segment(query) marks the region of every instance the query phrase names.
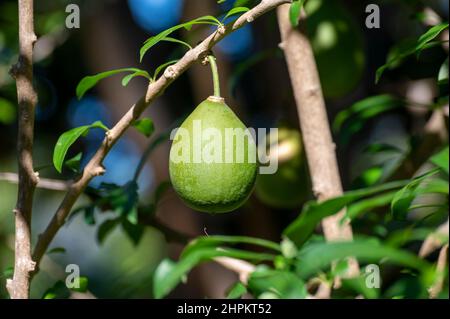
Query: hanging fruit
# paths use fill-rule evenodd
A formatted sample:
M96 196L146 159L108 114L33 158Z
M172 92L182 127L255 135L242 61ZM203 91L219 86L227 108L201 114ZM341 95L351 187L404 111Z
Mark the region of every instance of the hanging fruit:
M169 168L170 176L174 189L188 206L199 211L213 213L223 213L235 210L245 202L253 189L257 173L256 146L252 136L248 132L247 128L226 104L224 100L220 95L220 90L216 63L214 57L210 56L209 61L213 72L214 84L214 94L198 105L182 124L175 135L170 152Z

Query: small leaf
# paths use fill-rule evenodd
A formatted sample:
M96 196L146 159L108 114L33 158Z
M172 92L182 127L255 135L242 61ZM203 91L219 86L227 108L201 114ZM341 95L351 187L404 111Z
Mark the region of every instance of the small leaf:
M335 132L339 132L343 143L348 143L351 137L362 129L367 121L372 118L381 114L404 106L405 105L404 101L390 95L383 95L373 96L359 101L342 111L338 113L333 123L333 129Z
M249 8L245 7L235 7L230 10L230 11L226 13L222 20L222 22L227 19L227 18L237 14L242 13L249 11Z
M447 190L441 188L438 184L438 188L432 187L435 185L431 180L428 186L420 188L421 184L428 178L434 175L440 170L435 169L415 178L405 186L396 193L391 203L391 212L395 219L401 220L405 219L410 209L411 204L416 197L420 194L427 193L434 193L439 191L444 192ZM448 194L448 187L447 192Z
M340 260L349 257L355 257L360 263L371 262L379 263L382 260L416 269L425 273L429 271L431 267L429 263L406 251L401 250L381 245L371 240L356 240L352 242L337 242L317 243L311 244L306 247L300 252L297 263L297 273L302 278L307 278L319 272L326 267L329 267L333 261Z
M193 25L201 24L220 25L220 21L218 21L215 17L211 16L205 16L190 21L188 22L177 25L165 30L154 36L146 40L140 50L140 61L142 62L143 58L147 51L151 49L155 45L161 41L163 41L172 33L184 27L187 31L191 29Z
M66 167L75 172L78 172L80 167L81 157L82 159L82 154L81 152L79 153L73 157L65 161L64 164Z
M175 38L170 37L166 37L161 40L162 41L176 43L186 46L188 49L192 49L192 46L186 42L183 41Z
M79 83L77 86L76 90L76 94L78 99L81 99L87 91L93 87L101 80L107 77L115 75L119 73L126 72L134 72L132 73L141 72L146 72L136 68L122 68L120 69L119 69L108 71L103 72L95 75L89 76L84 77Z
M163 261L157 268L155 272L153 292L155 298L161 298L165 296L177 286L191 269L201 263L212 259L216 257L228 257L256 261L272 260L275 256L268 254L263 254L228 248L218 247L206 247L200 246L195 249L191 249L188 254L183 253L182 257L178 263L168 263L167 261Z
M348 205L360 199L387 191L400 188L406 185L409 181L396 181L363 189L346 192L342 196L330 199L319 203L315 201L307 202L303 207L302 211L296 219L284 230L283 234L293 241L296 246L300 248L308 239L322 219L335 214Z
M142 238L144 234L144 226L137 224L137 218L136 216L136 221L131 222L128 220L123 220L122 223L122 227L125 232L131 240L135 246L137 246ZM128 217L128 218L133 215L131 213Z
M435 155L431 157L430 161L435 165L439 167L448 175L449 173L449 147L447 146L441 151Z
M42 299L59 299L68 298L70 294L70 292L63 281L59 280L50 288L45 291L42 297Z
M84 219L86 224L89 225L95 225L96 222L95 217L95 206L91 205L93 206L87 206L84 210Z
M307 294L306 286L303 280L295 274L291 272L268 269L265 267L258 267L257 270L252 273L248 281L248 288L251 293L259 298L266 293L273 293L276 297L286 299L302 299L306 298Z
M90 127L91 126L87 125L72 129L62 134L59 138L55 146L53 157L53 163L57 171L61 174L64 159L69 148L77 139L84 135L89 131Z
M293 27L297 27L298 26L301 13L303 7L305 2L305 0L294 0L291 4L289 12L289 17L291 24Z
M137 71L126 76L122 79L122 86L127 86L130 81L135 77L136 77L140 76L145 78L149 80L150 81L152 80L150 76L147 71L139 70L141 71Z
M68 150L73 143L81 137L87 134L91 128L99 128L103 129L107 131L109 129L99 121L97 121L92 124L74 128L62 134L59 138L55 146L53 154L53 163L57 171L61 173L64 160Z
M74 284L77 287L70 288L70 290L82 293L84 293L87 291L88 287L88 283L89 281L87 277L86 277L81 276L76 278Z
M247 294L247 289L245 285L240 282L237 282L228 290L226 299L238 299L242 297L246 292Z
M379 80L386 69L394 67L398 65L407 57L414 54L418 55L425 49L430 48L437 45L440 45L441 41L432 41L443 31L448 28L449 24L447 23L442 23L432 27L426 32L416 40L407 40L392 48L388 56L387 61L385 64L378 68L376 72L376 84Z
M380 207L384 207L389 205L397 192L396 190L392 192L388 192L371 198L364 199L360 201L354 203L348 206L345 218L341 221L344 222L347 218L353 220L362 215L372 210Z
M432 27L424 34L419 38L417 42L416 49L417 51L421 50L431 41L438 37L440 33L446 29L448 29L449 25L448 23L441 23Z
M47 254L63 253L66 253L66 249L63 247L56 247L54 248L53 248L48 251L47 250Z
M136 120L132 125L140 132L147 137L150 137L153 133L155 129L154 126L154 122L149 118L144 118L142 119Z
M116 218L114 219L110 219L103 222L99 227L97 231L97 240L99 244L103 244L106 238L115 228L120 222L120 218Z

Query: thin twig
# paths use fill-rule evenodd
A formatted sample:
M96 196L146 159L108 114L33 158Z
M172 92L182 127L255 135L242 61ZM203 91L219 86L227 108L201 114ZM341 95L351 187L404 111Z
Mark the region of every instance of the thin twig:
M33 48L36 38L34 31L33 0L18 0L19 26L19 58L17 63L12 66L10 74L16 79L18 103L18 138L17 142L18 160L18 196L15 211L15 262L13 278L7 281L6 287L12 299L25 299L29 297L29 277L35 266L31 256L31 221L33 197L38 178L34 171L32 155L34 132L34 112L37 101L37 95L32 85L33 77Z
M42 189L45 189L57 191L67 191L69 187L69 183L65 181L45 178L39 178L38 182L39 183L35 186ZM19 181L19 177L17 173L6 172L2 172L1 174L0 172L0 181L4 181L10 183L17 184Z
M441 248L438 259L436 267L436 280L432 287L430 287L428 291L429 293L429 297L433 299L438 297L443 288L445 277L445 271L448 258L448 243Z
M156 81L149 84L146 94L134 105L130 109L107 134L101 145L95 154L85 167L82 174L70 187L66 195L46 229L39 237L33 254L33 258L38 264L58 231L64 223L74 204L87 185L95 176L101 175L106 171L101 164L111 148L128 128L157 97L162 94L167 87L197 61L201 61L210 52L211 48L227 35L269 11L284 3L290 2L290 0L262 0L259 4L239 17L236 21L220 28L195 47L187 52L177 63L167 68L162 76Z
M447 221L436 229L436 231L427 236L427 237L422 244L422 245L419 251L419 257L424 258L443 245L448 238L449 234L449 221L447 218Z
M300 28L293 28L289 19L289 5L280 5L277 10L279 27L282 41L279 47L284 51L296 102L308 165L312 181L314 194L319 201L342 195L343 192L335 150L328 121L327 113L314 56L305 28L306 19L304 13L300 21ZM352 240L352 230L349 223L339 223L345 213L341 212L325 219L321 222L326 240ZM356 275L360 272L356 259L350 259L348 276Z
M252 264L248 262L241 260L233 258L227 257L215 257L217 258L212 259L217 263L230 270L238 274L239 278L239 279L242 283L247 284L250 274L255 270L255 266Z

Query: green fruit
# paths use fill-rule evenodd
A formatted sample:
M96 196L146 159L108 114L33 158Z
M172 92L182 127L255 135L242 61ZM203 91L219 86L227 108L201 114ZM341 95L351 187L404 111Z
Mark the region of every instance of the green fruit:
M262 152L268 150L268 156L278 156L278 169L275 174L262 174L258 175L256 183L255 192L256 196L264 203L275 208L284 208L286 209L298 207L307 199L309 192L309 183L306 166L303 155L303 148L300 133L296 130L284 128L280 128L278 134L278 141L273 142L269 150L267 145L259 145L259 151ZM268 135L267 141L270 140Z
M169 170L172 183L175 190L188 206L198 211L214 213L222 213L234 210L241 206L248 198L254 186L258 167L257 162L255 142L245 126L221 98L211 97L199 104L183 123L176 133L170 152ZM215 131L218 135L204 136ZM235 140L229 133L235 133Z
M306 2L305 9L308 14L307 23L307 28L315 56L324 94L327 98L339 98L351 92L361 80L364 71L365 59L363 44L363 34L351 15L338 0L310 0Z

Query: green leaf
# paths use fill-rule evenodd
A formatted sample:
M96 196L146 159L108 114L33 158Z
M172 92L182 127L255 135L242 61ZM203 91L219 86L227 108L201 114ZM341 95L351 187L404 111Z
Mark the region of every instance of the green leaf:
M419 51L425 48L426 45L431 41L438 37L440 33L446 29L448 29L449 25L448 23L441 23L432 27L424 34L418 39L416 46L416 51Z
M140 132L147 137L150 137L153 133L155 129L153 120L149 118L144 118L142 119L141 119L134 121L132 125Z
M226 13L222 20L222 22L227 19L227 18L237 14L242 13L249 11L249 8L245 7L235 7Z
M82 159L82 153L80 152L73 157L65 161L64 164L66 167L75 172L78 172L80 167L81 157Z
M301 13L303 7L305 2L305 0L294 0L291 4L289 12L289 17L291 24L293 27L297 27L298 26Z
M158 66L153 75L153 81L155 81L158 76L167 66L177 63L179 61L178 59L176 60L169 61L159 66Z
M99 244L103 244L106 238L116 227L116 226L120 224L120 218L113 218L115 219L110 219L103 222L99 227L97 231L97 240Z
M408 183L408 181L396 181L363 189L347 192L342 196L327 200L320 203L313 201L307 202L303 207L302 211L298 217L284 230L283 234L293 241L296 246L300 248L312 234L315 228L320 222L324 218L335 214L351 203L366 197L402 187Z
M177 286L185 275L194 267L202 262L210 260L216 257L228 257L249 260L258 262L259 261L272 260L275 256L268 254L263 254L228 248L218 247L199 247L193 251L192 248L188 254L184 253L178 263L163 261L157 268L155 272L153 291L155 298L161 298L165 296Z
M12 124L16 119L16 107L10 101L3 98L0 98L0 123L7 124L5 125Z
M237 282L228 290L226 299L240 299L243 295L247 293L247 289L245 285L240 282Z
M150 81L152 81L152 79L148 73L147 71L140 70L125 76L122 80L122 86L127 86L130 81L135 77L140 76L145 78L149 80Z
M340 133L343 143L348 143L351 136L360 131L368 120L380 114L396 109L405 105L404 101L390 95L383 95L373 96L359 101L337 114L333 124L333 130Z
M367 284L366 283L366 275L362 275L354 278L343 278L341 277L342 282L342 286L345 288L351 289L359 294L363 295L365 299L375 299L379 298L380 290L381 289L375 288L369 288Z
M95 225L96 222L95 217L95 206L91 205L92 206L87 206L84 210L84 220L87 225Z
M88 288L88 283L89 281L87 277L80 276L75 279L74 285L79 287L70 288L70 290L82 293L86 292Z
M449 74L449 59L447 56L447 58L443 64L442 64L438 74L438 84L448 84Z
M175 38L170 37L166 37L161 40L161 41L170 42L180 44L187 47L188 49L192 49L192 46L186 42L183 41Z
M63 247L56 247L54 248L53 248L48 251L47 250L47 254L63 253L66 253L66 249Z
M448 28L449 24L447 23L442 23L432 27L426 32L416 40L407 40L392 48L388 56L387 61L385 64L378 68L376 72L376 82L380 82L379 81L382 75L386 69L394 67L398 65L407 57L414 54L418 55L425 49L441 44L441 41L432 41L443 31Z
M265 267L258 267L250 276L248 282L248 289L254 296L259 297L267 292L275 294L278 298L289 299L302 299L306 298L307 294L306 286L303 280L295 274L291 272L268 269Z
M59 138L55 146L53 154L53 163L57 171L61 173L64 160L68 150L73 143L81 137L87 134L91 128L100 128L108 132L108 128L104 124L99 121L97 121L92 124L74 128L62 134Z
M82 136L86 135L89 131L91 125L87 125L75 128L74 128L62 134L59 138L55 146L53 154L53 163L57 171L61 173L64 160L68 150L72 144Z
M353 220L362 215L372 210L380 207L384 207L390 204L397 192L398 191L392 191L394 192L389 192L376 196L356 202L348 206L346 213L346 217L342 221L346 218Z
M132 73L142 72L147 73L137 68L122 68L120 69L119 69L108 71L103 72L95 75L89 76L84 77L79 83L77 86L76 90L76 94L78 99L81 99L87 91L93 87L101 80L107 77L115 75L119 73L126 72L134 72Z
M420 194L427 193L434 193L440 190L432 186L436 184L432 181L427 186L420 188L421 184L428 178L434 175L438 172L438 168L433 170L415 178L396 193L391 203L391 212L394 218L400 220L404 220L406 216L410 209L411 204L416 197Z
M194 251L200 247L217 247L226 244L230 245L237 244L249 244L266 248L273 250L277 252L281 252L281 248L278 244L271 241L266 240L252 237L240 236L225 236L216 235L210 236L199 237L191 241L185 248L181 256L182 258L187 255Z
M45 291L42 297L42 299L59 299L68 298L70 294L70 292L63 281L59 280L50 288Z
M143 58L148 50L161 41L165 41L170 34L182 28L189 30L191 29L193 25L203 24L216 25L220 25L220 21L218 21L215 17L211 16L205 16L192 20L188 22L177 25L165 30L154 36L146 40L140 50L140 61L142 62Z
M133 243L136 247L138 245L144 234L144 230L145 230L144 226L137 224L137 217L136 215L136 220L131 220L131 222L129 217L133 215L128 215L128 219L122 221L122 228ZM134 209L136 213L137 211L138 210Z
M380 263L381 260L415 269L425 273L430 271L431 267L429 263L408 252L390 247L381 245L371 240L361 240L350 242L337 242L317 243L306 246L299 254L296 269L300 277L304 278L308 278L323 269L330 266L333 261L339 260L348 257L355 257L361 263Z
M448 175L449 173L449 147L447 146L441 151L435 155L431 157L430 161L435 165L439 167Z

